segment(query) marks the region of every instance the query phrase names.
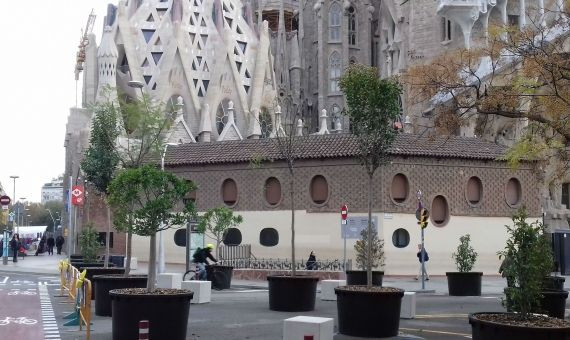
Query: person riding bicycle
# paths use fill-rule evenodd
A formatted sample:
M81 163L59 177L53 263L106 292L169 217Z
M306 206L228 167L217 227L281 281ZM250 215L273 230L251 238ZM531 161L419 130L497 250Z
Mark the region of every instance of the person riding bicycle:
M193 256L193 262L197 264L198 270L198 280L207 280L206 264L207 266L208 264L207 258L216 263L218 262L211 253L214 248L214 244L207 244L206 248L198 248L195 252Z

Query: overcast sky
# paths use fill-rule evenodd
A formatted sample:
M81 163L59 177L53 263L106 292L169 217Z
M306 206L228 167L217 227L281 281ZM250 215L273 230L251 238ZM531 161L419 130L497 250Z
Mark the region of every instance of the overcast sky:
M102 30L102 24L108 2L117 4L119 0L61 0L57 1L35 0L9 1L9 11L5 10L0 24L1 40L0 64L2 68L0 87L0 136L1 140L0 183L11 198L13 194L13 180L9 177L13 175L21 176L16 182L16 198L26 197L28 201L40 201L42 185L64 172L64 148L65 126L69 112L69 108L75 106L75 84L74 74L75 58L81 30L85 26L89 14L92 8L97 16L94 31L97 35L99 43Z

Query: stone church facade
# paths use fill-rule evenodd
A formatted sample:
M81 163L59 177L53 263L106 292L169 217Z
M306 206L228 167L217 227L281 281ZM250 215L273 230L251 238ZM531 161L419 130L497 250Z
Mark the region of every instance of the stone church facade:
M66 178L72 177L72 183L82 183L80 161L89 139L91 112L86 108L92 103L122 96L134 99L144 93L176 112L175 124L164 140L208 153L227 145L261 148L282 129L296 129L297 135L339 143L349 130L350 122L342 114L344 99L339 87L339 77L350 63L359 63L379 67L379 77L399 75L412 65L426 62L446 51L481 44L491 23L525 24L528 13L540 13L539 3L547 8L558 5L560 1L488 0L351 1L315 0L123 0L108 7L100 43L93 34L84 49L82 107L71 109L66 132ZM491 272L498 261L494 255L505 236L503 227L519 203L528 205L533 217L540 217L541 205L549 208L552 223L564 228L568 211L558 202L563 190L557 187L552 200L546 199L545 189L536 184L529 165L514 171L495 159L504 151L492 151L482 158L472 156L478 152L467 145L484 142L475 136L473 126L467 126L458 133L464 140L453 145L463 147L449 150L458 153L406 154L395 152L395 159L379 177L383 184L377 195L381 202L374 210L384 224L383 235L388 246L395 229L405 229L410 236L408 248L388 250L388 256L413 258L416 239L413 211L415 190L424 187L420 181L425 179L426 201L446 202L449 221L444 228L434 228L437 237L438 271L449 269L449 256L461 233L485 234L488 230L478 229L478 221L485 220L485 228L493 228L496 243L484 250L485 271ZM299 240L302 254L313 243L328 239L334 246L322 245L322 257L338 258L338 206L346 201L358 215L363 213L363 174L353 156L314 155L301 163L299 202L309 208L300 212L300 230L318 222L318 233L305 233ZM254 170L249 168L249 160L234 162L220 160L214 164L172 163L171 170L199 183L197 202L200 211L217 206L223 180L232 177L238 191L228 189L240 198L231 206L245 217L253 231L243 235L246 241L258 245L259 230L271 220L280 221L275 227L284 242L288 199L283 195L276 207L262 199L261 182L269 175L284 186L284 169L275 162ZM429 107L412 105L405 91L401 97L403 133L401 143L412 148L427 142L420 137L430 130ZM525 122L497 121L495 130L482 138L491 142L483 146L494 149L497 143L510 145ZM324 203L315 205L308 201L308 192L316 169L322 169L322 179L329 185ZM95 208L101 203L94 199L91 210L79 209L78 229L87 221L105 221ZM469 204L465 187L482 188L482 204ZM405 198L391 199L388 190L395 178L399 185L405 181L409 190L398 189ZM287 255L279 248L265 248L259 245L256 255L271 257ZM125 248L125 235L116 235L112 253L122 253ZM393 273L411 273L406 260L387 269ZM287 120L286 111L291 104L299 106L301 114L293 121ZM110 98L103 96L106 88L112 89ZM179 260L178 251L169 255Z

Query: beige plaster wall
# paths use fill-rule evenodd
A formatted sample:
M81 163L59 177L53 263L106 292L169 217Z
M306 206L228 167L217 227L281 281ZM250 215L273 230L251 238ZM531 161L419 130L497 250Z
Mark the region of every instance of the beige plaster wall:
M429 254L428 270L431 275L443 275L447 271L456 270L451 256L458 244L459 236L471 233L472 245L480 255L474 269L489 275L496 275L500 262L496 253L504 248L507 235L505 225L512 223L508 217L475 217L453 216L445 227L436 227L430 224L425 233L426 248ZM414 214L394 214L374 213L379 217L381 234L385 240L386 265L385 272L389 275L414 275L418 272L419 263L416 256L418 243L420 243L420 231ZM245 218L241 228L244 244L251 244L253 254L258 258L285 258L290 256L290 211L265 211L261 212L250 211L239 213ZM340 234L340 216L336 213L308 213L303 210L296 212L296 242L297 258L305 262L311 249L315 251L318 259L343 259L343 241ZM167 263L184 263L184 248L176 246L173 241L174 230L167 230L165 234L165 253ZM259 244L259 232L266 227L273 227L279 231L279 244L274 247L264 247ZM148 237L133 236L133 253L142 261L148 261ZM405 228L410 234L410 244L404 248L396 248L392 243L392 233L399 228ZM347 258L354 258L353 246L356 240L347 240Z

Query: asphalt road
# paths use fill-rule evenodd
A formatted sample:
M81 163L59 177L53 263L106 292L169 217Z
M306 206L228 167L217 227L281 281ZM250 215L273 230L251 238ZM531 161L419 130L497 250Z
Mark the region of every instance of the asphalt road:
M318 316L336 318L336 301L321 301L318 294L315 311L304 313L269 312L268 305L267 291L258 289L232 289L225 291L213 291L211 304L191 305L187 339L194 340L240 339L257 340L282 339L283 319L299 315ZM68 298L60 297L56 277L28 274L12 274L0 272L0 339L9 336L14 339L59 339L66 340L85 339L85 333L76 326L63 326L63 316L73 311L73 302ZM445 295L417 294L416 318L411 320L401 320L400 330L403 334L402 338L407 338L444 339L461 339L470 338L471 330L467 320L467 313L482 311L502 311L499 295L488 295L480 297L450 297ZM91 340L107 340L111 338L111 318L94 317L92 327ZM337 327L335 319L335 331Z

